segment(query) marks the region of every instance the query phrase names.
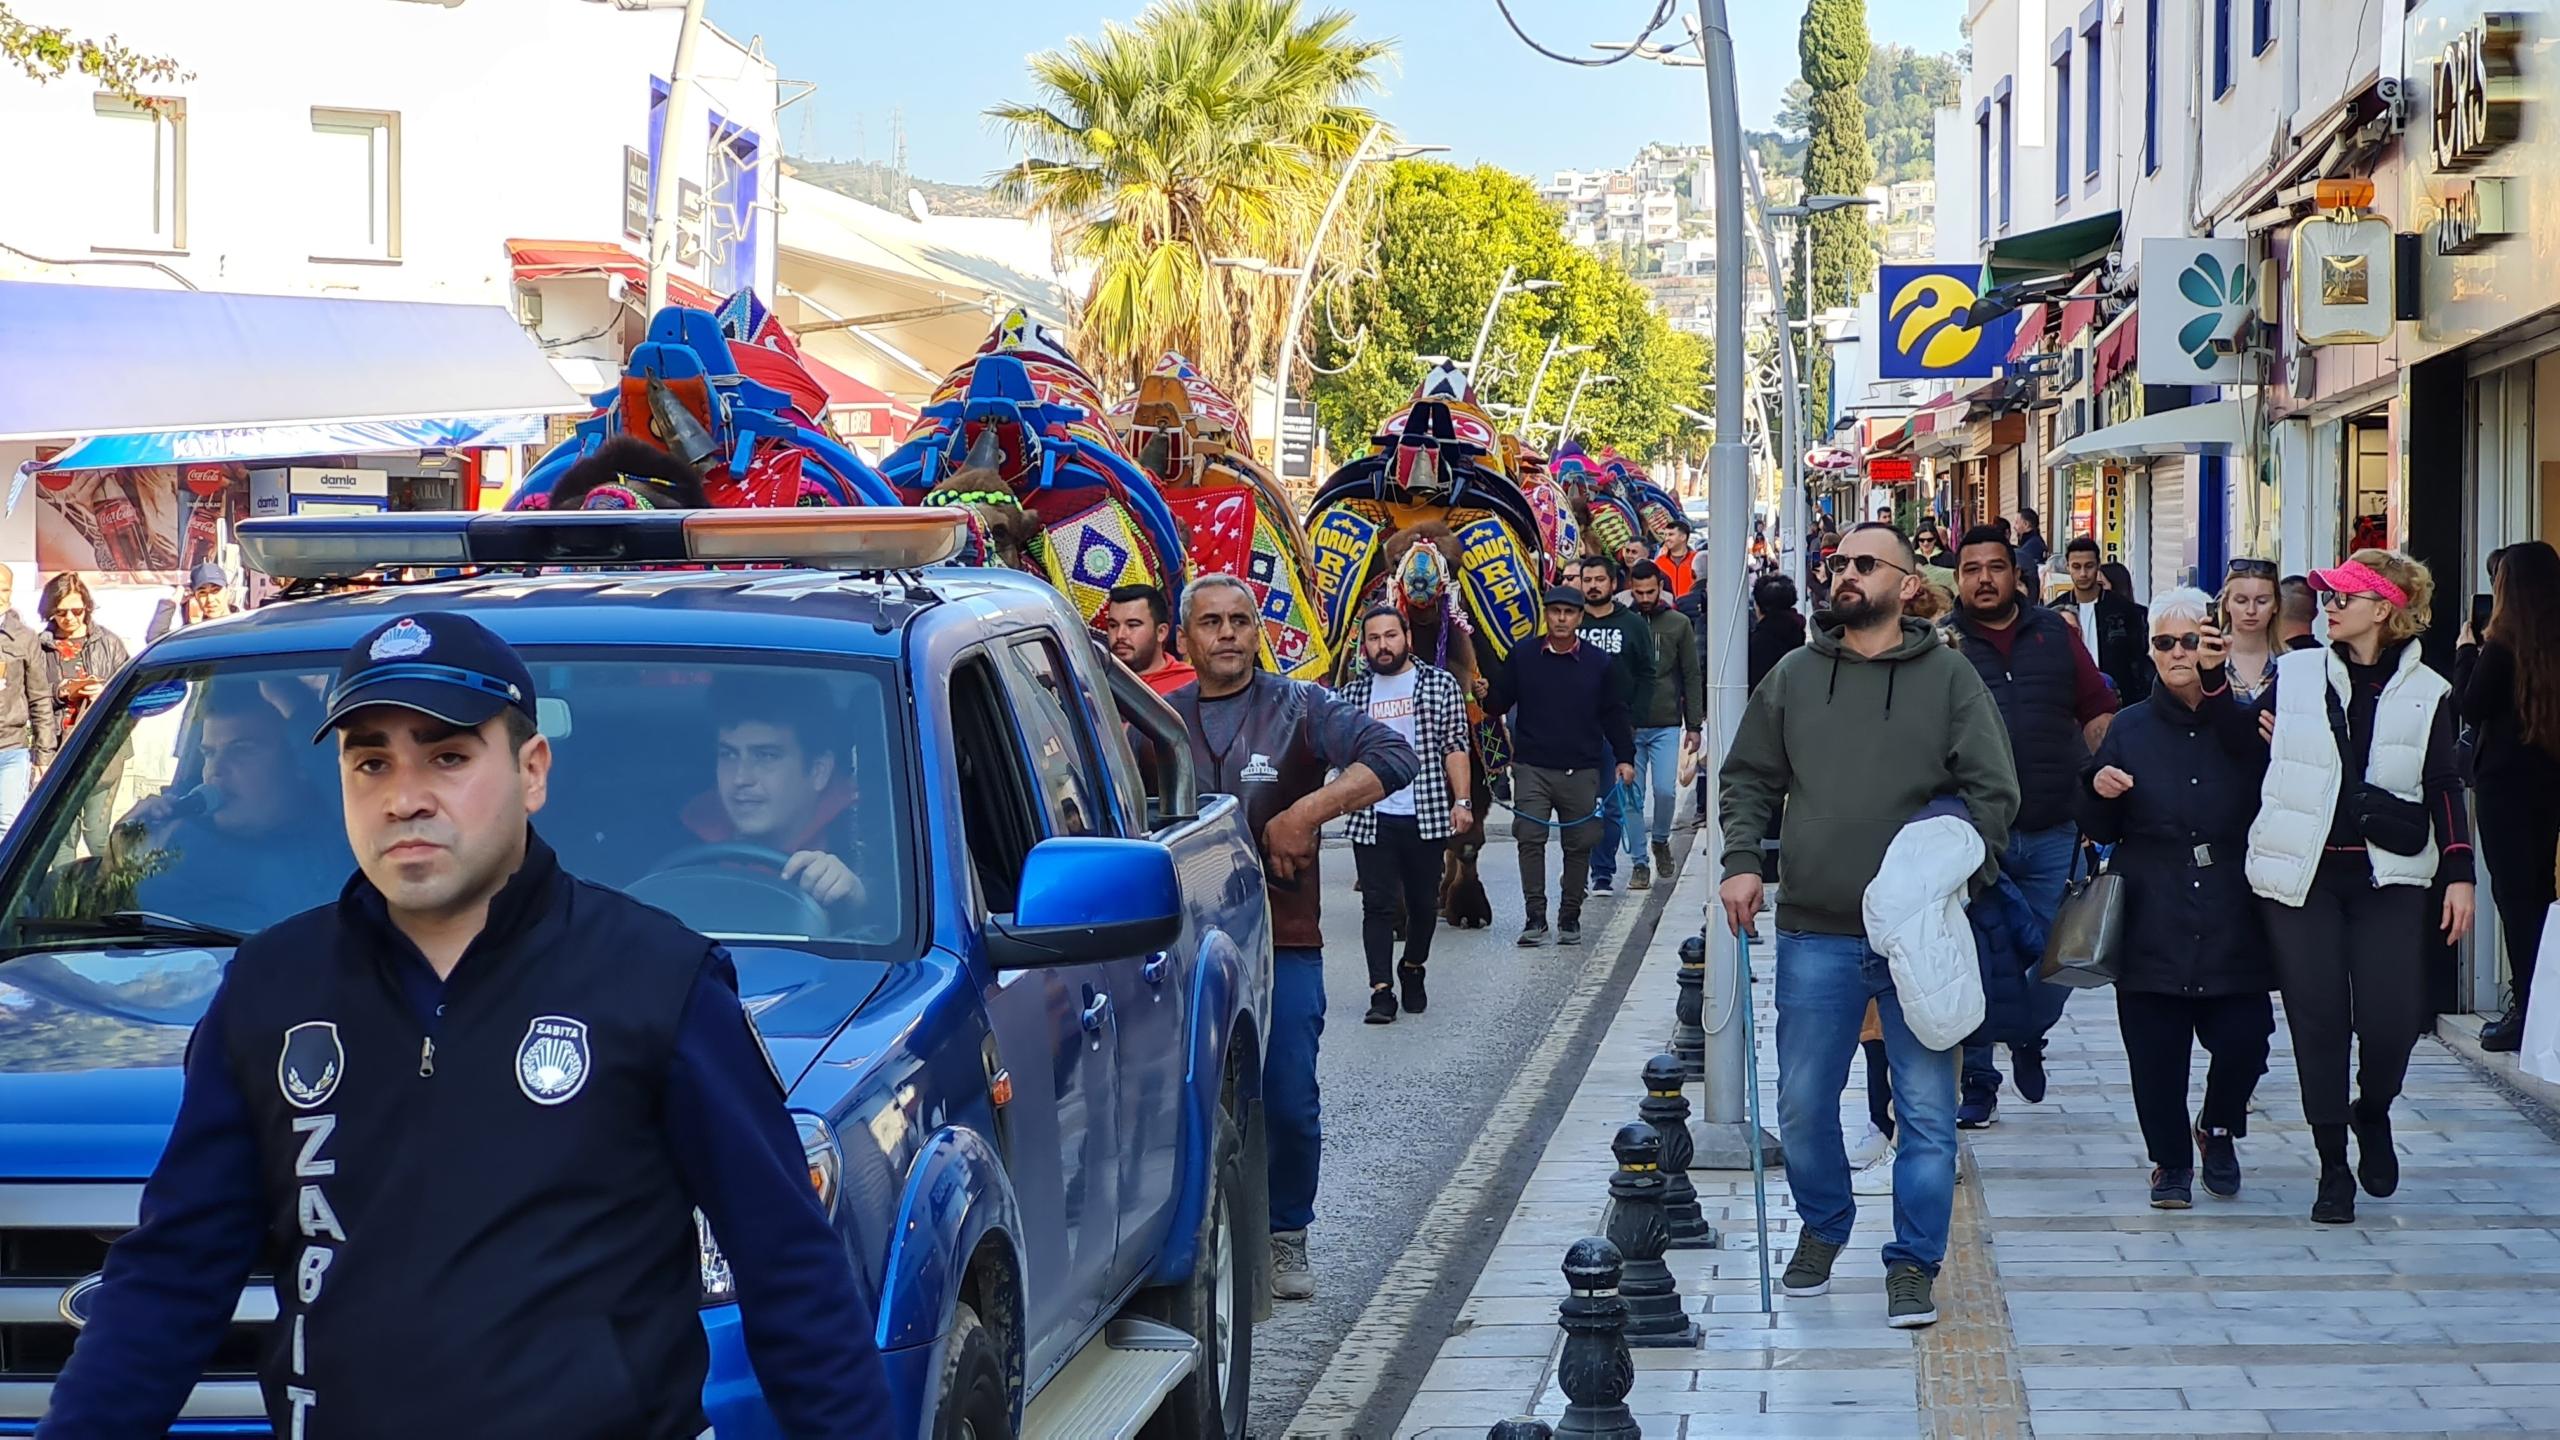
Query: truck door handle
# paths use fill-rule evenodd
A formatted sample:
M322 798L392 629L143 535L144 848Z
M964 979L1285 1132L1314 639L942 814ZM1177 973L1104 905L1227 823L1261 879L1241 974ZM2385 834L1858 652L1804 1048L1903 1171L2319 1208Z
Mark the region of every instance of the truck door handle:
M1082 1029L1090 1033L1099 1033L1108 1016L1111 1008L1111 997L1106 993L1094 993L1081 1012Z
M1142 977L1149 985L1161 985L1169 973L1171 965L1171 957L1169 953L1160 951L1149 958L1142 966Z

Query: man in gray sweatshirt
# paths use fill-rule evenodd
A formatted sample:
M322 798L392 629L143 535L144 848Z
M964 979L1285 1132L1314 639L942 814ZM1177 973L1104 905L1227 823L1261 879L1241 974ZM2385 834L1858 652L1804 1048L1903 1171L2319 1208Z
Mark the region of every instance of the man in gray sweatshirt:
M1588 555L1581 560L1575 574L1586 605L1579 633L1583 640L1611 657L1613 673L1631 719L1644 715L1651 704L1659 668L1652 625L1616 598L1625 574L1610 560ZM1640 807L1631 822L1619 798L1624 788L1603 793L1601 805L1603 832L1590 860L1590 894L1596 897L1613 895L1618 853L1630 829L1641 831Z
M1691 619L1673 604L1664 572L1650 559L1635 566L1630 574L1631 609L1650 626L1658 668L1651 698L1634 717L1638 780L1625 815L1625 848L1632 867L1629 890L1650 889L1653 867L1671 865L1670 838L1678 796L1678 766L1681 753L1697 748L1702 721L1702 671ZM1650 865L1646 850L1645 800L1651 799Z

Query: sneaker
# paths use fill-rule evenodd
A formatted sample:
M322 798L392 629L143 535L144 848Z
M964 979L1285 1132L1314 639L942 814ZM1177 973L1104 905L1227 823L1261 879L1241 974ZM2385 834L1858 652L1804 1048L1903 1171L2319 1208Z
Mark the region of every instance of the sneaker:
M2351 1112L2351 1128L2355 1136L2358 1155L2356 1171L2365 1193L2375 1198L2385 1198L2395 1193L2399 1179L2399 1165L2394 1147L2387 1106L2371 1107L2359 1101Z
M1299 1230L1272 1233L1270 1247L1271 1291L1274 1298L1284 1300L1306 1300L1314 1297L1316 1288L1308 1252L1307 1231Z
M2241 1192L2242 1172L2236 1153L2235 1138L2230 1130L2198 1128L2195 1135L2202 1157L2201 1176L2205 1191L2218 1199L2234 1199Z
M1402 1008L1407 1012L1418 1016L1429 1008L1426 984L1426 967L1400 963L1398 970L1402 985Z
M1882 1154L1888 1153L1893 1142L1871 1119L1866 1125L1864 1132L1855 1145L1848 1147L1847 1157L1853 1169L1866 1165Z
M1576 921L1569 920L1561 922L1557 934L1557 942L1559 946L1579 946L1582 942L1582 933Z
M1957 1111L1958 1129L1971 1130L1987 1129L1997 1122L1997 1103L1996 1094L1977 1097L1967 1096L1960 1104Z
M1672 848L1667 840L1656 840L1651 843L1654 865L1657 870L1668 871L1676 867Z
M1649 865L1642 863L1633 865L1628 887L1629 891L1646 891L1652 889L1652 871Z
M1516 942L1518 946L1526 948L1544 945L1549 937L1549 926L1542 912L1529 916Z
M1843 1247L1807 1231L1800 1232L1797 1243L1782 1277L1783 1292L1790 1297L1805 1298L1821 1296L1828 1291L1834 1264Z
M1886 1278L1886 1291L1888 1299L1888 1324L1894 1328L1919 1328L1934 1324L1938 1318L1933 1293L1933 1277L1918 1264L1904 1263L1891 1267Z
M2012 1071L2011 1079L2023 1099L2032 1104L2041 1104L2047 1093L2047 1076L2043 1049L2024 1050L2013 1047L2011 1051Z
M2479 1044L2484 1051L2494 1053L2513 1053L2520 1050L2526 1010L2525 1004L2520 1000L2510 1006L2505 1012L2486 1023L2478 1034Z
M1590 878L1587 894L1589 898L1609 898L1614 896L1614 875L1606 876L1595 875Z
M2310 1216L2314 1223L2336 1225L2352 1224L2355 1218L2356 1177L2343 1161L2323 1163Z
M2194 1170L2190 1167L2171 1169L2155 1166L2151 1172L2149 1204L2155 1209L2180 1210L2192 1208Z
M1879 1136L1883 1141L1881 1149L1863 1162L1853 1162L1851 1185L1853 1195L1869 1197L1890 1196L1893 1192L1893 1176L1896 1152L1893 1140Z
M1399 1009L1394 987L1387 985L1374 985L1364 1023L1372 1025L1392 1024L1397 1017Z

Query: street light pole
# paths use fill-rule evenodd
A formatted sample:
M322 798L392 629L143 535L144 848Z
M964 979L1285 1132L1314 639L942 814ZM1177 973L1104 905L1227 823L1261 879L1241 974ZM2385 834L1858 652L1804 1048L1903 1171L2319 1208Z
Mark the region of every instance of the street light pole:
M652 319L668 302L669 272L675 258L679 156L690 130L694 98L693 53L703 21L706 0L686 0L681 18L658 148L658 161L651 189L645 295L646 314Z
M1804 447L1799 429L1801 388L1793 345L1782 335L1778 351L1781 381L1783 487L1781 496L1779 552L1783 563L1786 545L1791 542L1811 554L1805 539L1809 508L1804 471ZM1746 171L1756 223L1753 232L1759 242L1762 262L1774 283L1779 283L1781 269L1757 155L1746 155Z
M1534 423L1536 406L1548 368L1559 355L1587 353L1595 347L1585 344L1563 345L1560 333L1551 337L1545 354L1535 374L1526 403L1522 410L1524 439L1527 434L1527 427Z
M1489 335L1501 302L1510 290L1517 271L1517 265L1507 265L1492 298L1487 307L1472 349L1467 369L1469 383L1474 382Z
M1619 377L1585 370L1578 378L1556 438L1555 449L1559 452L1571 434L1574 416L1586 386L1592 383L1618 383Z
M1372 123L1342 173L1308 243L1299 266L1277 356L1272 419L1269 434L1275 471L1281 454L1281 435L1298 336L1310 298L1324 239L1368 153L1383 132L1386 122L1382 118Z

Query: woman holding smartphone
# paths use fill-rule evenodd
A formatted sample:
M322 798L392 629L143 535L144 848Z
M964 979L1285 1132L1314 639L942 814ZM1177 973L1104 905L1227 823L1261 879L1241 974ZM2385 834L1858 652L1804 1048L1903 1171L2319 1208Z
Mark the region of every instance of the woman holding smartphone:
M2283 650L2276 642L2280 571L2273 561L2243 558L2230 561L2220 599L2218 626L2228 647L2225 673L2235 698L2243 704L2254 704L2273 682L2276 658Z
M2512 999L2507 1011L2482 1029L2483 1049L2510 1052L2519 1048L2548 907L2555 900L2555 857L2560 855L2560 551L2540 540L2505 549L2494 569L2494 604L2483 636L2467 621L2461 634L2453 683L2461 720L2476 728L2476 794L2482 859L2489 869L2507 955Z
M2424 565L2399 552L2363 548L2335 567L2308 576L2329 618L2330 646L2280 657L2275 680L2254 707L2238 704L2219 665L2206 668L2206 710L2233 753L2270 757L2244 866L2268 936L2294 1047L2302 1098L2322 1167L2310 1217L2318 1224L2353 1224L2356 1189L2380 1199L2395 1192L2399 1176L2388 1116L2428 1017L2423 956L2430 917L2449 941L2459 941L2472 925L2475 889L2450 685L2421 662L2418 640L2430 617L2434 583ZM2429 917L2430 886L2446 886L2440 913ZM2356 1054L2357 1097L2349 1102L2350 1051ZM2358 1150L2354 1170L2346 1158L2351 1130Z

